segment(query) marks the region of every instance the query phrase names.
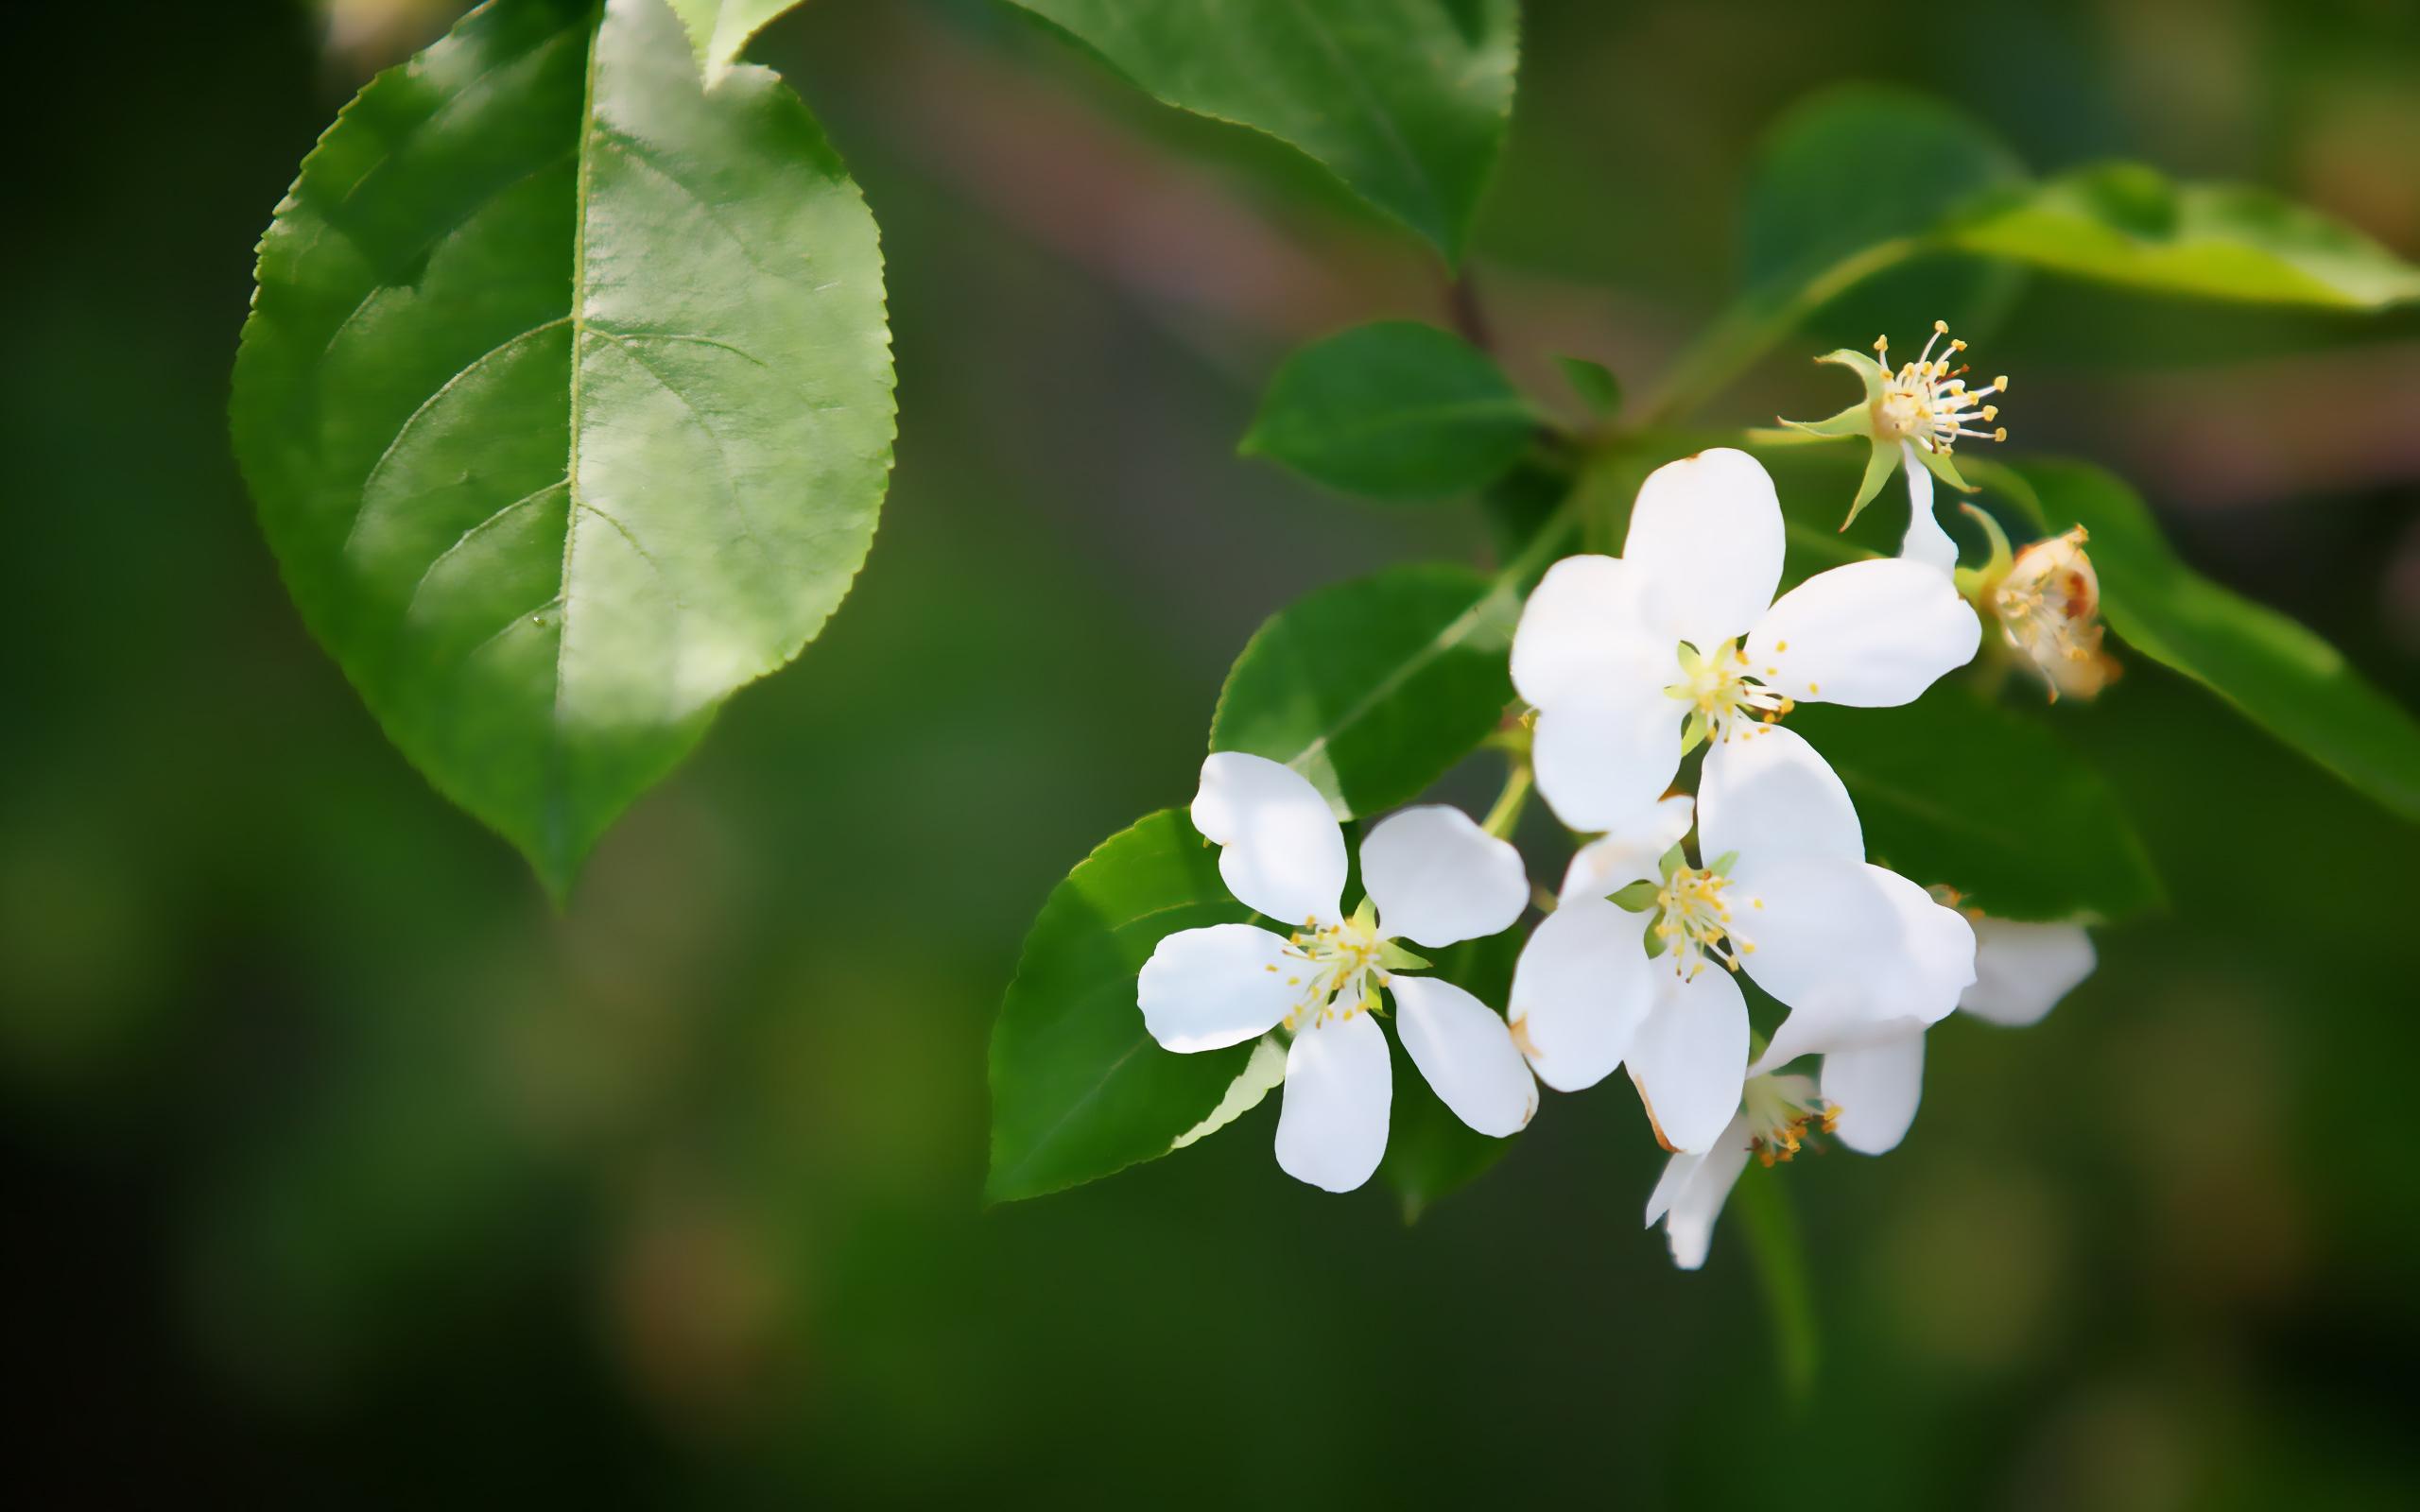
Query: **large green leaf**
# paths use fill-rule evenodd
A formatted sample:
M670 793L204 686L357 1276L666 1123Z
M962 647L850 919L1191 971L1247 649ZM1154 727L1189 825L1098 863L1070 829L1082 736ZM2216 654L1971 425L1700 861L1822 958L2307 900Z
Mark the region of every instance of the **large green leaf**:
M2023 165L2000 141L1965 114L1929 96L1899 89L1853 84L1818 94L1792 107L1769 129L1743 196L1743 281L1750 289L1806 280L1876 244L1927 234L1953 211L1985 191L2025 180Z
M1212 1115L1253 1058L1251 1043L1213 1052L1181 1055L1163 1050L1147 1033L1137 1001L1137 974L1162 938L1178 931L1249 919L1219 879L1217 856L1181 811L1166 809L1108 839L1054 888L1029 934L992 1039L993 1138L987 1197L996 1202L1035 1196L1096 1178L1167 1153Z
M2177 295L2212 299L2372 309L2420 297L2420 270L2339 222L2263 190L2244 185L2173 182L2155 169L2137 163L2107 163L2081 169L2042 184L1991 197L1945 227L1943 240L1962 250L2014 260L2068 274Z
M688 32L700 62L713 76L731 66L755 33L783 13L796 7L803 0L667 0Z
M1264 622L1233 666L1212 722L1211 749L1243 751L1286 763L1311 780L1341 818L1376 814L1415 798L1488 735L1510 700L1509 646L1519 606L1508 588L1474 570L1446 564L1409 564L1317 591Z
M1976 697L1963 684L1944 684L1910 705L1884 710L1802 705L1789 720L1837 770L1855 800L1870 856L1923 885L1946 885L1989 915L2012 919L2118 919L2160 902L2161 886L2113 789L2042 722Z
M1013 0L1082 43L1145 91L1171 106L1264 131L1318 162L1359 195L1427 238L1450 260L1459 259L1479 198L1503 142L1512 104L1518 46L1516 0Z
M678 21L660 0L494 0L424 54L372 82L311 154L261 244L258 289L234 375L233 436L267 533L298 606L394 741L441 790L512 839L559 895L605 825L689 749L727 694L794 657L845 594L869 547L890 465L894 406L876 228L804 105L768 71L742 65L703 85Z
M1246 455L1265 455L1330 488L1380 499L1431 500L1481 488L1508 470L1530 446L1539 418L1491 358L1450 333L1415 321L1384 321L1352 329L1304 346L1282 363L1239 449Z
M2101 584L2104 618L2128 647L2204 683L2279 738L2396 814L2420 821L2420 723L2354 671L2339 651L2303 626L2204 578L2176 558L2140 498L2118 477L2086 463L2045 460L1979 469L1979 483L2014 490L2023 506L2057 529L2072 522L2088 529L2090 554Z

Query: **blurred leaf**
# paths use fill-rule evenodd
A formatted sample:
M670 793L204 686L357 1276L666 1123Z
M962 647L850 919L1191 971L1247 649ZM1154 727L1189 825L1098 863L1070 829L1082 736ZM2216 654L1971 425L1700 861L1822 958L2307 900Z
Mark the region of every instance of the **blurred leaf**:
M2420 270L2340 222L2256 187L2231 184L2174 182L2149 165L2119 163L2087 167L2024 190L1996 196L1953 219L1942 233L1948 244L1967 251L2015 260L2060 272L2176 295L2228 300L2372 309L2420 297Z
M2088 551L2101 584L2104 619L2128 646L2204 684L2284 742L2405 818L2420 819L2420 724L2348 665L2341 652L2303 626L2204 578L2177 558L2138 495L2122 479L2086 463L2044 460L1978 469L1979 483L2012 490L2022 504L2057 528L2075 522L2089 531Z
M1801 1404L1811 1395L1820 1363L1818 1320L1806 1263L1806 1250L1776 1171L1752 1162L1735 1188L1730 1204L1744 1233L1773 1332L1776 1366L1785 1399Z
M1820 93L1789 110L1769 131L1747 181L1743 215L1744 283L1751 290L1804 282L1875 245L1927 234L1954 210L1986 190L2025 180L2025 170L2013 152L1979 124L1945 103L1908 90L1852 84Z
M986 1199L998 1202L1035 1196L1094 1179L1166 1153L1218 1108L1254 1053L1250 1042L1212 1052L1181 1055L1164 1050L1146 1032L1135 991L1138 972L1163 936L1184 930L1248 919L1252 913L1232 898L1219 873L1217 856L1181 810L1156 813L1107 840L1053 889L1028 935L992 1039L993 1136Z
M1909 706L1877 710L1802 704L1789 720L1837 770L1855 800L1870 856L1923 885L1949 885L1994 917L2015 919L2118 919L2160 902L2161 886L2113 789L2037 718L1985 702L1962 683L1945 683Z
M781 14L796 7L803 0L667 0L689 34L700 62L713 78L734 62L754 35Z
M1558 354L1555 360L1571 389L1585 404L1593 417L1603 420L1617 411L1621 396L1618 379L1605 364L1589 359Z
M1510 700L1509 645L1519 606L1509 590L1478 572L1450 564L1402 565L1315 592L1267 620L1247 644L1229 674L1214 716L1209 748L1248 752L1285 763L1311 780L1341 818L1377 814L1415 798L1492 732Z
M1298 349L1279 367L1239 451L1268 456L1323 485L1342 491L1393 500L1429 500L1477 490L1506 472L1529 447L1538 418L1492 359L1454 335L1416 321L1384 321L1354 328Z
M1495 1138L1473 1131L1440 1100L1400 1045L1399 1036L1390 1035L1393 1063L1393 1091L1389 1137L1380 1173L1400 1197L1405 1223L1415 1222L1431 1203L1478 1178L1507 1154L1517 1137ZM1514 928L1481 939L1464 941L1435 954L1432 975L1462 987L1499 1013L1509 998L1512 971L1528 932Z
M1516 0L1012 0L1064 30L1149 94L1179 109L1263 131L1321 163L1359 195L1430 241L1450 262L1459 260L1477 205L1501 147L1511 112L1518 49Z
M262 242L257 293L235 370L234 442L292 596L397 746L444 793L514 841L559 897L603 828L693 746L726 695L793 658L844 595L868 548L889 472L894 406L876 228L804 104L769 72L742 67L702 87L674 16L658 1L553 0L498 0L411 62L372 81L314 149Z

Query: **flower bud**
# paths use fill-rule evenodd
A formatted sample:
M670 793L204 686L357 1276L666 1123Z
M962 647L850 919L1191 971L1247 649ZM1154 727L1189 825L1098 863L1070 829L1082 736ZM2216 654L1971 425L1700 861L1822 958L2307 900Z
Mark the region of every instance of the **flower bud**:
M2024 654L2048 683L2053 702L2062 695L2090 699L2119 675L2121 666L2101 649L2103 627L2099 619L2100 592L2097 575L2083 546L2088 535L2080 524L2063 535L2031 543L2016 553L2006 573L1988 593L1988 606L2000 624L2007 644Z

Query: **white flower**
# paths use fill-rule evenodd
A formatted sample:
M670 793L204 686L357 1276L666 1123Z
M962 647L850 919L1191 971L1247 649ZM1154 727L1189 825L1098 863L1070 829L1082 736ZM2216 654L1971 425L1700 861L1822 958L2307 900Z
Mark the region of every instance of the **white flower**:
M1528 902L1529 885L1519 852L1450 806L1408 808L1373 827L1360 847L1365 902L1349 917L1340 907L1347 868L1342 833L1326 801L1300 773L1261 757L1222 751L1206 759L1191 815L1197 829L1222 848L1219 872L1236 899L1292 932L1232 923L1184 931L1164 937L1139 973L1138 1001L1150 1033L1167 1050L1191 1053L1242 1043L1283 1024L1290 1033L1275 1155L1288 1175L1333 1192L1353 1191L1376 1170L1386 1143L1392 1091L1389 1051L1374 1018L1382 987L1393 998L1404 1048L1443 1102L1478 1132L1501 1137L1524 1127L1536 1106L1536 1090L1502 1018L1460 987L1404 971L1426 963L1392 942L1404 938L1433 949L1510 928Z
M1898 874L1866 863L1859 821L1839 779L1794 732L1772 728L1708 765L1695 810L1700 865L1671 851L1690 824L1690 800L1675 797L1642 810L1574 856L1556 911L1536 928L1517 964L1507 1015L1537 1077L1563 1091L1588 1087L1626 1061L1661 1142L1669 1149L1702 1152L1714 1147L1737 1106L1749 1055L1748 1008L1731 972L1741 970L1791 1010L1756 1070L1814 1051L1857 1048L1920 1028L1948 1014L1974 975L1974 937L1967 920Z
M1707 1151L1674 1154L1647 1202L1644 1224L1651 1228L1662 1219L1676 1267L1691 1270L1700 1268L1707 1256L1716 1221L1731 1191L1752 1158L1760 1158L1767 1166L1794 1157L1810 1125L1830 1131L1833 1114L1818 1095L1813 1082L1805 1076L1766 1074L1749 1078L1737 1101L1737 1109Z
M2019 1028L2039 1022L2060 999L2089 976L2097 962L2094 948L2083 926L2071 923L2032 923L1986 919L1976 919L1976 980L1959 999L1960 1009L1996 1024ZM1824 1098L1839 1107L1838 1131L1843 1143L1864 1154L1882 1154L1897 1145L1910 1126L1922 1095L1924 1034L1918 1030L1824 1056L1821 1082Z
M1765 1074L1749 1078L1737 1111L1707 1152L1675 1154L1650 1197L1644 1217L1649 1228L1663 1219L1676 1266L1696 1270L1706 1258L1714 1222L1752 1157L1769 1164L1793 1157L1810 1124L1837 1136L1850 1148L1877 1156L1896 1146L1910 1125L1921 1091L1923 1035L1917 1031L1857 1050L1832 1053L1824 1057L1820 1087L1803 1075ZM1981 919L1975 922L1977 977L1958 1002L1962 1010L2005 1026L2030 1026L2091 973L2095 963L2094 949L2081 925Z
M1880 558L1825 571L1774 600L1784 559L1784 524L1772 480L1752 456L1719 448L1656 470L1638 493L1621 558L1584 555L1561 560L1545 576L1526 606L1512 653L1512 676L1522 696L1538 709L1533 755L1538 787L1565 824L1582 831L1607 831L1658 798L1697 739L1712 741L1708 770L1801 700L1876 707L1906 703L1978 651L1981 625L1945 574L1917 561Z

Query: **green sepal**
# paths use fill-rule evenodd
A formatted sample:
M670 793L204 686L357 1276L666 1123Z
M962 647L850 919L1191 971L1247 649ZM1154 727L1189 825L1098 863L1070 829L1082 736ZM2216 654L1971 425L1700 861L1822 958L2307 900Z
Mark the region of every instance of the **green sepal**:
M1962 596L1978 602L2005 577L2013 563L2013 554L2006 535L1996 520L1988 512L1971 504L1962 503L1961 508L1976 521L1985 536L1989 549L1987 560L1979 568L1958 568L1954 574L1954 581Z
M1668 944L1665 938L1652 928L1651 922L1651 926L1644 934L1645 954L1651 959L1656 958L1665 953Z
M1351 922L1357 929L1366 933L1374 931L1376 920L1376 907L1374 898L1365 897L1351 915Z
M1668 881L1686 863L1685 853L1682 845L1676 842L1659 859L1658 868L1660 875Z
M1776 416L1777 422L1791 431L1826 438L1842 438L1852 437L1871 438L1873 433L1871 403L1859 403L1820 421L1804 422Z
M1629 884L1607 896L1607 901L1628 912L1641 913L1652 907L1661 889L1658 883L1649 880L1640 880Z
M1719 875L1727 876L1738 858L1738 853L1736 850L1723 853L1715 859L1708 869Z
M1840 529L1846 531L1863 510L1877 495L1900 463L1897 449L1877 439L1874 443L1858 491Z
M1847 349L1841 349L1815 358L1818 363L1840 366L1850 369L1858 376L1866 391L1866 402L1869 405L1880 400L1887 390L1890 376L1889 371L1868 354Z
M1429 969L1433 963L1392 940L1382 943L1378 958L1381 966L1391 971L1422 971Z
M1956 468L1954 459L1947 451L1939 449L1927 450L1920 447L1916 449L1919 459L1935 477L1962 492L1971 493L1979 492L1979 489L1966 483Z

